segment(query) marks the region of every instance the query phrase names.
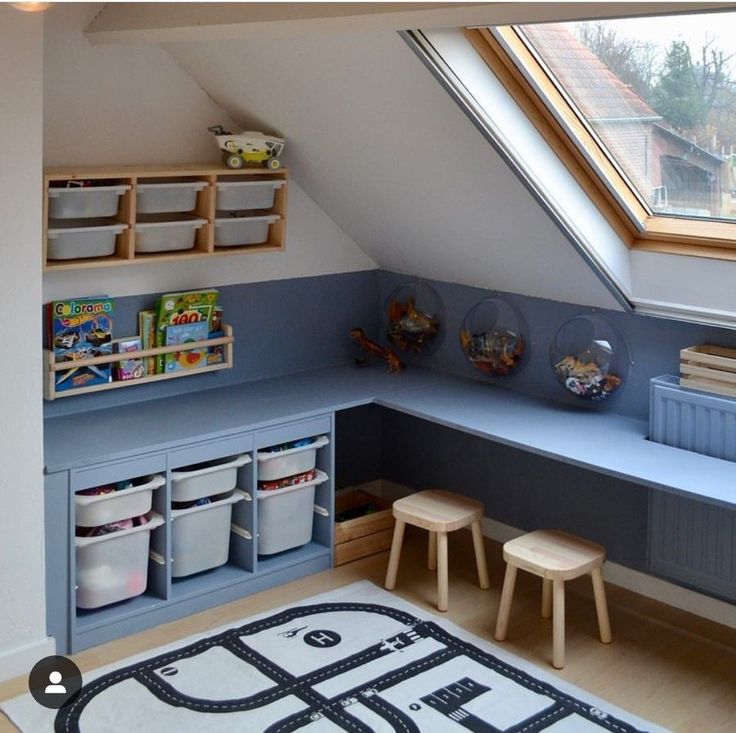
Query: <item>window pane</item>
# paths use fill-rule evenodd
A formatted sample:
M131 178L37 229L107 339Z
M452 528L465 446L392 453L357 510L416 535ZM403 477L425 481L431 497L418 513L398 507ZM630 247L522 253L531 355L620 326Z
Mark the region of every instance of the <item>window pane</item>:
M736 143L736 12L575 23L525 25L517 28L558 86L563 90L643 201L655 214L722 219L736 219L736 176L734 170Z

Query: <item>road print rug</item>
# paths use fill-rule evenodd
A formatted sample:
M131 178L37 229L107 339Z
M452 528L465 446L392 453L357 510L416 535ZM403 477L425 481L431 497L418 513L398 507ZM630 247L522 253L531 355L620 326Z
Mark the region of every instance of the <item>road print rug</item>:
M74 702L58 712L42 708L29 694L4 703L1 709L26 733L190 733L291 733L326 733L344 731L355 733L604 733L666 733L664 729L640 719L471 634L440 617L416 607L364 581L182 641L86 674L81 692Z

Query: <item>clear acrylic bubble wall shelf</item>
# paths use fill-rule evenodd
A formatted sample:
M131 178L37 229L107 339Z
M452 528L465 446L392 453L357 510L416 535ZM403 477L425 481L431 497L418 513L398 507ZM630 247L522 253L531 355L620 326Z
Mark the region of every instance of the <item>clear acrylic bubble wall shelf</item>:
M580 315L569 320L560 327L550 348L550 361L555 377L567 392L583 400L600 402L609 398L621 389L628 375L630 364L630 352L624 336L608 319L598 315Z
M429 285L421 281L413 281L401 285L392 291L387 299L385 308L386 334L391 345L401 351L426 355L435 352L440 346L445 326L444 305L438 293Z
M507 301L501 298L494 297L481 301L471 308L466 315L459 334L461 346L469 362L477 369L485 375L496 378L506 377L516 371L526 360L529 348L528 331L524 318L518 310Z

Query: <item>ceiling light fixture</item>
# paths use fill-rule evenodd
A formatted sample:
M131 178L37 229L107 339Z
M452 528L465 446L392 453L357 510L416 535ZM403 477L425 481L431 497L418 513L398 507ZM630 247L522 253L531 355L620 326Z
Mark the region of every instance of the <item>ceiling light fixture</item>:
M19 10L29 12L40 12L44 11L53 5L53 2L13 2L9 5Z

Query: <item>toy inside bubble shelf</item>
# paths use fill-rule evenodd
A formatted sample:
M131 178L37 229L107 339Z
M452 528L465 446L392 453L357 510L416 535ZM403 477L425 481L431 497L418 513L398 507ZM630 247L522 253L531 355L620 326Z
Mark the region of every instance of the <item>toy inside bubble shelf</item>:
M566 355L554 365L554 372L559 382L570 392L583 399L597 401L607 399L622 385L623 379L611 372L610 356L611 352L610 346L605 342L605 347L594 350L587 349L576 355Z
M229 131L219 124L208 128L214 135L218 146L222 152L223 163L230 169L240 169L247 165L264 166L274 171L282 167L279 157L282 153L285 145L285 138L269 135L256 131L244 131L238 134Z

